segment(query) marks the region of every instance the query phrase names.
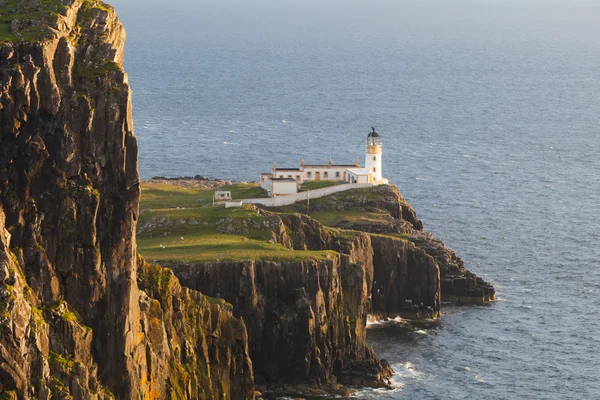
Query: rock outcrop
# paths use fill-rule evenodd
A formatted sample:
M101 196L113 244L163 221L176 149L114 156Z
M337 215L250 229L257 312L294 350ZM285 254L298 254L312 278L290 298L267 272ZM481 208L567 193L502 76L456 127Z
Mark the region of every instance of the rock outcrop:
M385 385L390 372L386 361L378 361L366 342L366 324L368 315L374 313L381 316L433 319L439 317L439 268L434 259L411 242L397 238L357 232L350 233L325 227L310 217L299 214L280 214L281 224L273 232L273 239L293 250L336 250L329 258L282 262L258 261L168 264L183 285L213 296L224 298L233 305L234 314L243 318L248 329L250 353L257 382L273 386L289 383L309 383L324 384L335 382L357 385ZM273 217L268 211L259 211Z
M338 227L371 233L373 237L395 237L412 243L432 258L440 269L441 289L440 297L442 301L451 302L455 304L485 304L495 299L495 291L493 286L465 268L463 260L452 250L446 247L443 242L428 232L424 232L423 225L413 208L404 198L396 186L390 185L383 185L367 190L361 189L344 192L343 197L339 195L332 195L312 202L311 209L315 211L330 212L356 211L369 212L389 212L389 219L368 224L345 224ZM301 212L306 209L305 203L299 203L290 207L296 211ZM389 254L394 254L390 247ZM394 243L387 239L387 243ZM399 245L395 243L391 247Z
M253 398L253 380L244 323L232 316L230 307L223 303L212 303L200 294L180 287L168 271L159 272L136 260L135 232L139 203L136 139L133 134L130 91L122 64L125 32L111 7L96 0L20 0L1 3L4 18L10 18L9 32L14 36L0 45L0 279L0 393L21 399L76 398Z
M206 263L187 265L173 265L172 268L182 284L226 299L233 304L235 314L243 317L248 329L250 354L254 365L257 382L262 384L301 383L327 384L338 380L346 384L369 385L384 385L391 372L387 363L378 361L366 343L366 320L370 307L369 290L371 278L369 271L346 255L338 255L326 260L311 260L292 262L253 261L222 263Z

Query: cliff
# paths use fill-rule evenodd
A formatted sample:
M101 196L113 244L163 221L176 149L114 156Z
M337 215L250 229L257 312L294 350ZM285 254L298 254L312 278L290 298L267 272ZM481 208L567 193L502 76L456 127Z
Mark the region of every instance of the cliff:
M441 300L450 299L458 303L485 304L495 297L491 286L465 269L462 260L430 234L423 232L423 226L413 209L402 197L397 188L389 186L352 190L312 201L310 215L305 214L308 205L301 203L281 209L247 207L240 209L218 209L193 204L187 197L202 200L203 192L192 192L167 185L158 187L145 185L145 194L156 209L143 208L143 248L173 271L183 285L226 300L232 304L234 315L242 317L247 326L250 354L257 384L277 389L280 385L310 383L314 384L385 385L391 371L385 361L378 361L366 343L366 323L369 315L384 318L439 319ZM231 245L219 253L221 260L210 259L212 252L206 244L215 241L213 236L223 233L230 237ZM268 249L258 253L252 250L256 243L272 243ZM182 216L204 214L202 225ZM451 287L442 287L442 282L451 283ZM236 250L233 243L240 247L241 253Z
M394 254L392 238L410 242L433 259L440 270L441 288L440 294L441 300L459 304L485 304L495 299L495 291L492 286L465 268L464 262L453 250L446 247L442 241L423 229L423 225L410 205L395 186L383 185L374 188L353 190L311 201L311 210L315 213L315 217L328 226L345 229L352 229L373 234L371 237L377 238L375 242L381 242L383 237L384 247L392 245L387 251L380 252L380 256L385 258L387 254ZM301 202L280 211L305 212L306 208L305 202ZM369 218L352 218L352 212L362 216L370 214ZM336 215L335 219L327 218L327 214ZM378 264L386 264L385 259L380 259ZM394 260L388 260L387 265L391 264Z
M140 195L137 165L137 146L133 131L130 90L122 66L125 32L111 7L97 0L4 0L0 2L0 80L2 84L0 106L0 391L5 397L22 399L75 398L253 398L253 380L244 325L224 302L213 302L195 291L181 288L169 271L148 266L136 257L136 228Z

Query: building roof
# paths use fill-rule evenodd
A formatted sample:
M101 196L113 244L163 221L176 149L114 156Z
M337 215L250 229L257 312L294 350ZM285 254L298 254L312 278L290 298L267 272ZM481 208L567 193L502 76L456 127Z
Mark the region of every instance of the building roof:
M371 172L363 168L354 168L352 169L348 169L348 172L352 173L356 175L369 175L370 173Z
M267 175L272 175L272 173L270 172L268 173L263 173L259 174L262 176Z
M276 168L276 171L298 171L301 169L299 168Z
M271 178L271 181L286 181L295 182L297 181L293 178Z
M326 164L322 165L316 164L305 164L304 167L315 168L313 167L326 168L330 168L341 167L345 168L352 167L356 167L356 165L354 164L334 164L330 165Z
M369 133L368 138L376 137L378 138L381 136L376 132L374 127L372 127L372 131Z

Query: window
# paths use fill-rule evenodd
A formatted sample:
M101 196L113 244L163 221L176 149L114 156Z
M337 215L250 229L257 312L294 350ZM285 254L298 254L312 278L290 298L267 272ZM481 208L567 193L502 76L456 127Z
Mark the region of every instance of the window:
M324 172L324 177L327 178L328 176L328 172Z
M377 160L376 156L373 156L373 161L376 161Z
M300 175L296 175L296 180L298 180L298 182L301 178L301 176Z
M288 175L288 178L292 178L292 175Z
M338 172L340 171L336 172L336 177L339 178L340 176L340 172Z
M285 177L282 175L277 176L280 178L281 178Z
M312 175L312 173L311 172L307 172L307 176L309 179Z
M376 172L376 168L374 166L373 168L373 172Z

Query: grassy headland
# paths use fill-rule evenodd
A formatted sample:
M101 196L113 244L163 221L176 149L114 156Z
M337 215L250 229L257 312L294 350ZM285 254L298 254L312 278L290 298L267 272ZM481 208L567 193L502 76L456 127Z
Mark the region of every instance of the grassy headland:
M290 250L272 240L273 229L278 222L277 217L260 215L251 207L231 208L227 209L222 206L213 206L212 201L214 190L203 187L186 187L171 183L143 183L140 216L138 223L138 251L150 261L165 262L195 262L261 260L284 261L305 259L309 258L322 259L330 257L336 253L329 251L304 251ZM231 190L233 199L239 199L266 196L266 192L255 183L235 183L215 188L219 190Z

